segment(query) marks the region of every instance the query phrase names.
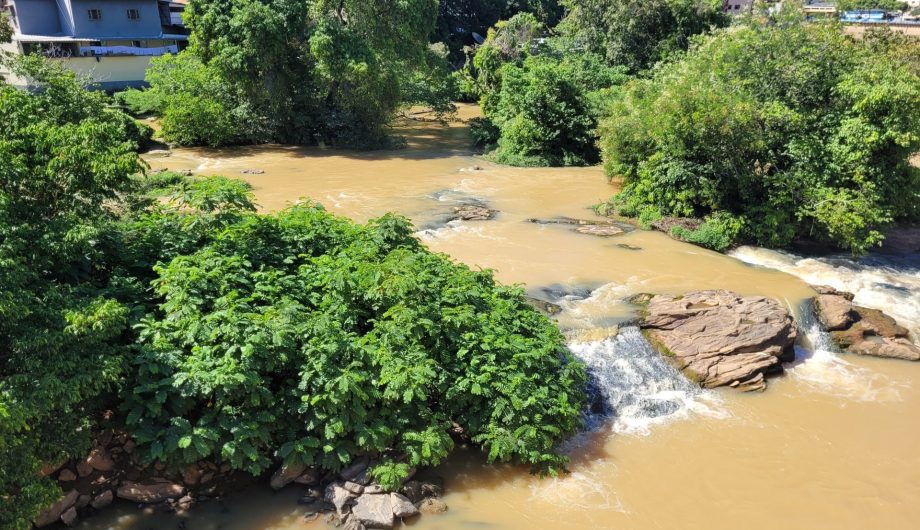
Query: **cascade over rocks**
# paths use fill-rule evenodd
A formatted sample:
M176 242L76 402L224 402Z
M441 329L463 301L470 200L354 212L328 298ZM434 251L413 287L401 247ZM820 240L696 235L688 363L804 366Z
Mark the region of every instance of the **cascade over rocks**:
M633 298L641 303L647 300L646 313L640 324L654 345L668 355L685 374L705 387L731 386L746 391L762 390L766 388L765 375L782 372L782 362L792 360L794 355L792 348L797 334L793 319L789 312L776 301L762 296L744 296L725 290L693 291L682 296L659 295Z
M862 307L853 304L854 294L839 291L827 286L814 286L818 295L814 298L815 311L819 321L824 329L830 332L832 338L841 350L855 354L915 361L920 361L920 347L910 342L908 330L898 324L893 318L881 311Z

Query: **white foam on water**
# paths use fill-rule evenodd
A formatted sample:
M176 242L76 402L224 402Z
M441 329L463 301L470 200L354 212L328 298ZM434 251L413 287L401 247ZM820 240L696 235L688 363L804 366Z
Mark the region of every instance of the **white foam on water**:
M828 333L822 331L812 315L803 318L805 326L803 330L811 347L796 346L796 361L785 365L787 374L816 392L842 398L840 405L844 406L848 401L871 402L892 402L901 400L901 391L909 387L908 383L898 381L864 367L858 366L847 360L845 355L838 353Z
M775 269L798 277L812 285L828 285L839 290L851 292L855 295L854 302L859 305L884 311L912 331L914 340L920 340L920 255L894 256L872 255L856 259L846 256L835 256L816 258L805 258L786 252L769 250L745 245L733 251L729 255L747 263Z
M502 241L503 238L485 233L483 226L475 226L460 220L455 220L447 223L442 227L417 231L415 234L422 242L430 242L436 240L449 240L458 237L475 237L487 240L498 241Z
M530 481L531 502L549 503L564 511L601 510L614 510L626 513L624 506L614 491L606 485L605 474L600 470L589 469L587 467L562 476ZM597 462L597 465L610 466L610 462Z
M649 435L653 426L697 414L718 418L726 418L730 416L717 394L703 389L687 379L664 359L648 342L637 327L625 327L617 336L599 341L569 344L570 350L587 365L592 378L592 390L607 408L606 413L592 422L610 421L615 433L630 435Z

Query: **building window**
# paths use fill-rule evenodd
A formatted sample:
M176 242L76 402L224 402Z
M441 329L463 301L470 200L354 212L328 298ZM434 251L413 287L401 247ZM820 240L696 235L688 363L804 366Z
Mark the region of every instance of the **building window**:
M88 12L88 16L89 20L94 21L98 21L102 20L102 16L101 9L97 9L95 8L93 9L89 9Z
M137 9L132 8L127 10L127 18L130 20L139 20L140 18L140 11Z
M143 42L139 40L135 40L133 41L132 42L132 46L136 48L140 48L144 47L143 44Z

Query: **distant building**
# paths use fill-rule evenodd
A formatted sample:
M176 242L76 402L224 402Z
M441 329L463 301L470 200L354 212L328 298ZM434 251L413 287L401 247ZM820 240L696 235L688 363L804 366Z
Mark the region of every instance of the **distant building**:
M738 14L751 12L753 8L753 0L724 0L723 5L723 9L725 12L733 15Z
M146 71L152 57L177 52L187 46L188 32L181 20L186 1L152 0L0 0L0 9L9 12L14 31L13 42L2 46L4 50L22 54L41 54L91 78L99 89L112 90L143 85ZM12 78L11 83L25 86L24 80Z

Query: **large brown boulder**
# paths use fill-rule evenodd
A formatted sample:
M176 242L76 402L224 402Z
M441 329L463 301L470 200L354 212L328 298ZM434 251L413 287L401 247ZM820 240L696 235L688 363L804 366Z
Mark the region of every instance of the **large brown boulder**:
M791 314L775 300L759 296L742 296L726 290L708 290L688 293L682 296L653 296L648 300L646 314L640 324L653 343L674 361L685 374L705 387L731 386L746 390L762 390L767 386L763 376L782 371L782 362L792 360L794 356L792 349L796 336L796 328Z
M909 340L909 331L884 312L859 306L852 303L853 294L838 291L826 286L817 286L813 288L819 293L815 298L815 309L818 320L826 331L830 331L834 341L841 350L855 354L915 361L920 361L920 348Z
M73 488L65 494L56 502L37 517L34 521L35 526L40 528L51 525L59 520L63 513L67 511L74 506L79 496L79 492Z

